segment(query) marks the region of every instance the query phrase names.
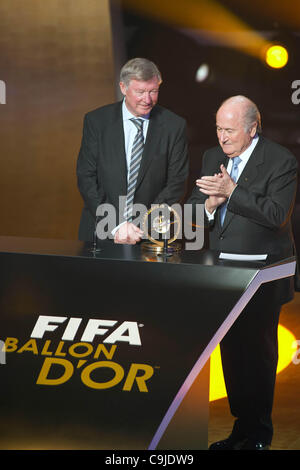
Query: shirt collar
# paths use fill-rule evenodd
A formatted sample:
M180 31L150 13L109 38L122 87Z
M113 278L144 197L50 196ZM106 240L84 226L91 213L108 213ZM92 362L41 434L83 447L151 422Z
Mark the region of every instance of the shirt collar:
M258 142L259 138L258 134L256 134L251 143L249 147L243 152L239 155L242 161L247 161L252 153L255 147Z

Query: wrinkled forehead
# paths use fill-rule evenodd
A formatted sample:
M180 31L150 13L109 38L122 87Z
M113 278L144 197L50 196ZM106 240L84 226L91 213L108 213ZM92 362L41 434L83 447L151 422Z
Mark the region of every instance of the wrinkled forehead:
M160 83L159 79L155 76L148 80L139 80L135 78L131 78L129 82L128 88L144 89L146 90L159 87Z
M223 128L239 128L243 126L244 122L244 110L241 106L227 105L228 106L223 106L217 111L216 118L216 126Z

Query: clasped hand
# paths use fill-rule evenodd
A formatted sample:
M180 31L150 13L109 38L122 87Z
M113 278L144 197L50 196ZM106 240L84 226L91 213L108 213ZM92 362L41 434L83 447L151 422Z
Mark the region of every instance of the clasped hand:
M114 242L118 244L135 244L141 240L143 235L143 231L131 222L125 222L117 231L114 237Z
M236 186L236 184L231 178L223 164L220 167L221 172L212 176L204 176L196 181L196 184L201 192L209 196L206 202L206 207L209 212L213 212L217 207L225 202L230 196L232 192Z

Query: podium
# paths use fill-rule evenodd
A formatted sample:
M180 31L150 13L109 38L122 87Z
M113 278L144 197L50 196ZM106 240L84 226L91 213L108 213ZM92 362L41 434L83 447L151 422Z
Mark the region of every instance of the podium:
M141 246L115 245L110 241L99 242L101 251L93 253L88 245L81 242L10 237L0 237L0 312L1 317L0 344L5 343L5 352L1 351L0 378L1 388L0 411L2 427L0 449L112 449L116 450L207 449L209 357L261 284L277 279L295 275L295 259L268 259L264 262L245 262L219 259L219 253L205 250L197 252L181 251L166 259L144 251Z

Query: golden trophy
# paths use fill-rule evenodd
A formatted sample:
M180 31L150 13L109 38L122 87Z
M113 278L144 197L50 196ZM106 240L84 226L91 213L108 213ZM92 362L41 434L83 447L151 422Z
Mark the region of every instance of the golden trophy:
M142 243L142 248L160 255L170 256L175 252L181 250L181 244L176 241L180 232L181 226L181 222L180 217L174 209L166 204L162 204L158 205L153 205L146 213L143 220L143 230L149 240Z

